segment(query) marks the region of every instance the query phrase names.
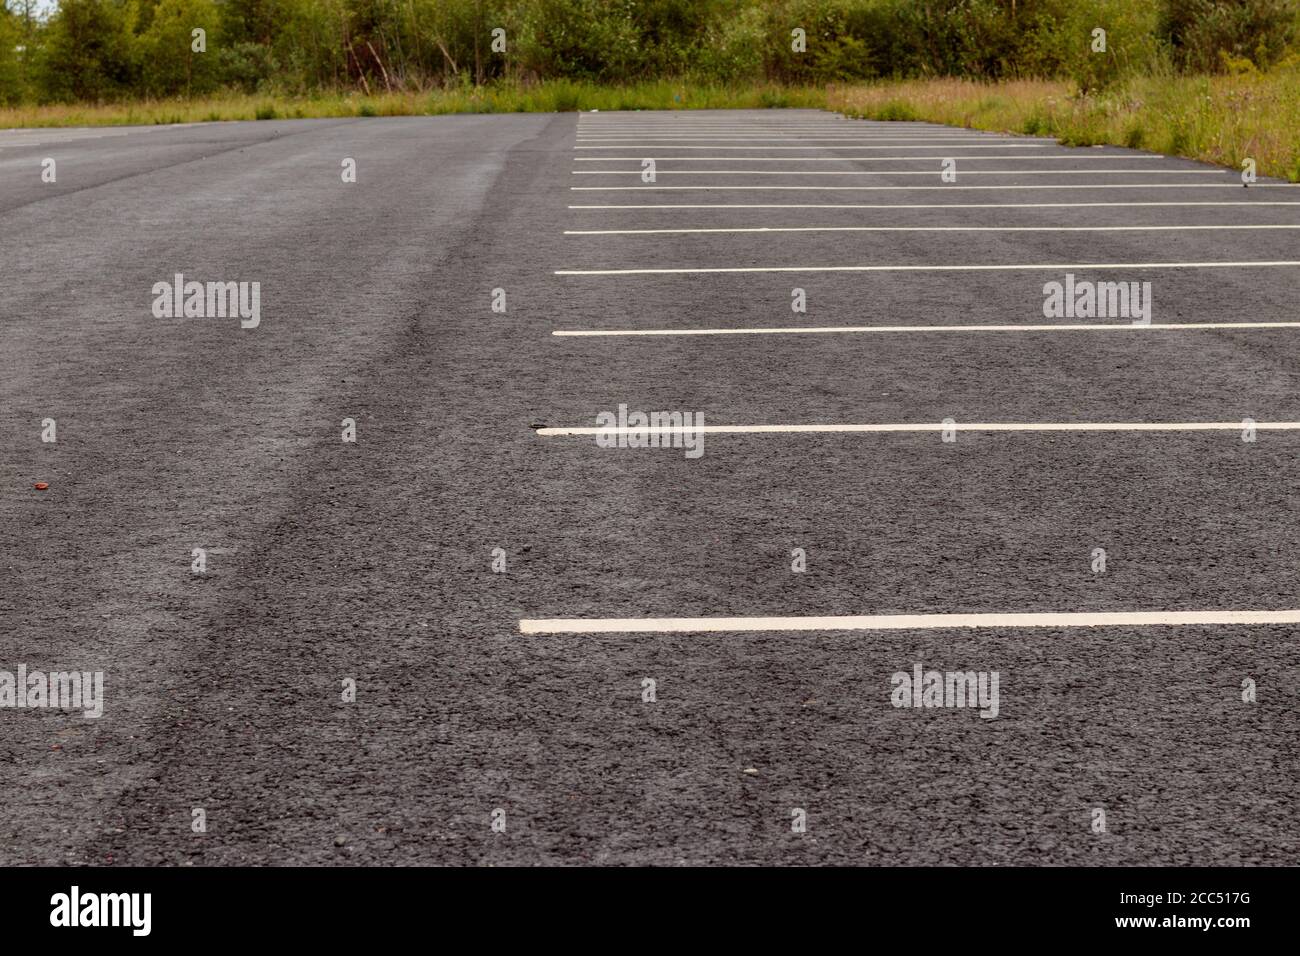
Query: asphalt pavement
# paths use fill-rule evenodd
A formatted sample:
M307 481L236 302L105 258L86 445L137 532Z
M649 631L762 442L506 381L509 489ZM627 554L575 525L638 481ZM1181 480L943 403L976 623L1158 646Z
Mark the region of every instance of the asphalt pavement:
M1300 846L1300 594L1300 187L1134 149L1063 147L1048 139L777 110L376 118L0 132L0 670L102 672L103 716L55 707L0 707L0 864L964 864L1295 864ZM157 285L184 281L260 284L255 328L234 315L159 317ZM899 678L928 671L997 675L996 717L987 706L898 706ZM1051 284L1136 283L1149 315L1045 315ZM650 448L584 433L620 410L679 415Z

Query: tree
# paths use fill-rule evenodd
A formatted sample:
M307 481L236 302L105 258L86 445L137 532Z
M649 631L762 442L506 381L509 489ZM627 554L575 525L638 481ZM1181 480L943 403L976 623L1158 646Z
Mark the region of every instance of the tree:
M131 91L138 75L134 47L135 4L129 0L61 0L57 11L44 29L44 42L39 61L40 85L48 98L58 100L102 101Z
M12 104L21 100L24 94L23 59L25 52L22 41L22 23L18 16L6 7L0 5L0 104Z
M1297 11L1296 0L1164 0L1161 30L1172 50L1175 64L1188 72L1218 72L1224 69L1228 57L1240 60L1249 60L1257 67L1267 67L1282 57L1289 43L1294 40Z
M209 92L217 85L219 49L218 25L219 15L214 0L160 0L153 12L149 26L138 40L143 83L148 94L157 95L191 94ZM200 41L194 35L194 30L202 30L202 50L195 50Z

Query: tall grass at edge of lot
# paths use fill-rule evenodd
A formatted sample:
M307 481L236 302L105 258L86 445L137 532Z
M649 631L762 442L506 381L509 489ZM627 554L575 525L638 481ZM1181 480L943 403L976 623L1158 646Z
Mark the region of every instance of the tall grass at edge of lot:
M780 108L785 107L825 108L826 89L768 84L737 86L666 80L616 86L563 79L529 84L507 82L429 90L364 95L354 92L323 93L306 96L228 93L189 99L140 100L94 105L55 105L0 108L0 128L175 124L213 121L427 115L466 113L546 112L690 109Z
M1014 80L995 82L948 78L812 87L766 84L737 87L680 80L662 80L622 86L565 80L529 84L507 83L371 95L338 92L299 97L271 94L222 94L204 98L135 101L100 105L35 106L0 109L0 128L166 124L231 120L319 118L593 110L773 108L830 108L852 117L898 121L919 120L993 131L1055 137L1068 145L1112 144L1191 158L1239 169L1244 158L1254 158L1259 174L1300 182L1300 62L1293 61L1267 73L1247 69L1216 76L1149 75L1125 79L1101 91L1080 96L1068 80Z
M1267 73L1246 69L1227 75L1205 76L1158 75L1131 77L1095 94L1079 95L1067 81L1020 80L991 83L952 78L836 86L829 91L827 106L852 117L882 120L907 119L944 123L984 130L1055 137L1068 145L1111 144L1185 157L1239 169L1244 158L1256 160L1258 174L1300 182L1300 63L1294 61Z

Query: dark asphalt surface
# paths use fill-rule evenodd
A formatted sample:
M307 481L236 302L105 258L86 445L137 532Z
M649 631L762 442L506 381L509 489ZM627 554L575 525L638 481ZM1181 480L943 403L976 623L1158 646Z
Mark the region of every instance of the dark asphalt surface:
M1300 635L1289 625L521 636L520 618L1300 608L1300 432L1115 433L885 434L710 435L698 461L668 449L601 449L591 439L538 437L535 426L589 425L614 408L702 411L708 423L1300 420L1300 329L564 338L555 329L1042 323L1043 284L1064 271L557 275L559 269L1300 260L1298 231L779 233L565 236L564 230L811 226L1300 224L1300 189L1266 181L1242 190L1234 172L1116 149L978 149L1008 159L958 159L958 183L940 188L937 161L970 145L1042 142L775 110L750 113L471 116L214 124L156 129L0 132L0 668L104 670L105 716L0 708L0 864L1295 864L1300 846ZM1154 322L1297 321L1297 267L1111 270L1078 276L1153 282ZM180 271L189 279L261 282L261 327L243 330L236 319L154 319L151 287ZM891 707L891 673L925 668L1000 672L1001 715ZM632 137L620 149L575 150L575 132L715 123L773 136L747 150L691 151ZM910 139L870 155L914 157L918 137L956 135L928 160L797 162L770 145L798 145L823 125L836 134ZM570 188L637 185L644 155L666 170L774 170L787 175L661 175L639 192ZM714 204L930 204L937 208L670 208ZM813 185L817 190L673 190L683 185ZM963 205L1084 202L1111 206L963 209ZM862 155L841 141L796 156ZM790 312L793 286L808 290L808 314ZM871 184L928 188L869 192L824 188ZM208 573L191 573L193 547L208 549ZM41 443L42 419L57 419L58 443ZM791 808L807 810L807 833L791 833ZM794 547L807 549L808 572L790 573ZM357 443L340 442L342 418L357 420ZM57 183L40 182L45 156L57 159ZM343 158L356 158L358 182L340 181ZM1105 575L1089 568L1095 547L1108 551ZM508 312L491 311L492 289L506 289ZM641 701L644 677L657 680L657 702ZM193 808L205 808L207 832L191 832ZM507 552L506 573L491 572L493 548ZM812 167L877 176L807 176ZM1105 166L1146 172L1071 175Z

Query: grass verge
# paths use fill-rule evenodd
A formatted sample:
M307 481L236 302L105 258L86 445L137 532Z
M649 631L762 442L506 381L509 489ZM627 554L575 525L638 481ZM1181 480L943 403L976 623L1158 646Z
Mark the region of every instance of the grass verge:
M164 124L208 121L592 110L773 108L792 107L833 109L854 117L882 120L921 120L987 130L1057 137L1067 145L1109 144L1139 148L1238 168L1245 157L1255 158L1259 174L1300 181L1300 63L1267 73L1247 72L1223 76L1157 76L1132 78L1103 93L1079 97L1067 81L1026 80L992 83L952 78L834 86L829 88L765 85L738 87L669 80L612 86L562 80L417 92L325 93L308 96L227 94L203 99L126 102L120 104L33 106L0 109L0 128Z
M854 117L884 120L924 120L985 130L1058 137L1065 145L1109 144L1149 150L1239 168L1244 158L1254 158L1259 174L1300 182L1300 66L1294 65L1268 73L1248 72L1222 76L1160 76L1132 78L1103 93L1078 97L1066 81L1015 81L992 84L960 79L942 79L832 88L826 106Z
M306 96L226 94L209 98L135 101L115 104L27 106L0 109L0 128L28 128L58 126L144 125L233 120L258 120L374 116L432 115L456 113L559 112L580 110L723 109L794 107L825 108L826 90L769 85L739 87L667 81L612 86L559 80L530 85L506 84L420 92L328 93Z

